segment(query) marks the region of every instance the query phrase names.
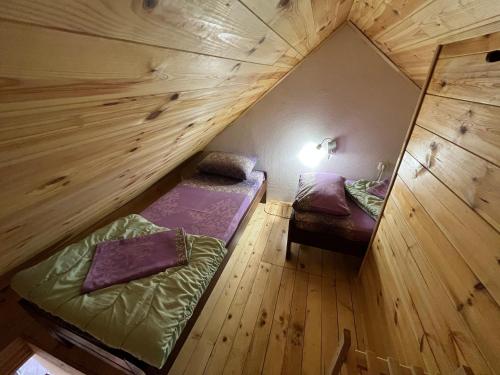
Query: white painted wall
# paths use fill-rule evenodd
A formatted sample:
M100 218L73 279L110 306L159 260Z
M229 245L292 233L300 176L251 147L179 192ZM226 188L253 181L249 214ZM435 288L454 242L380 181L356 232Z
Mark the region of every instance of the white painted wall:
M207 150L219 150L252 154L259 157L257 168L268 171L269 183L268 198L291 201L295 192L299 174L306 171L332 171L350 178L375 178L378 160L390 164L386 174L391 172L403 142L419 92L419 88L403 77L392 67L350 26L346 25L334 34L318 50L314 52L293 72L251 109L220 134L207 146ZM306 142L318 142L326 137L338 137L338 152L329 160L324 160L315 168L304 167L298 159L298 153Z

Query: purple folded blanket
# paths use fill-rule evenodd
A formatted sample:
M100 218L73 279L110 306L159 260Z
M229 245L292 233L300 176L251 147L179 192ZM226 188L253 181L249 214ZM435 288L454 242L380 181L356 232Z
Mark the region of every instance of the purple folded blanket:
M86 293L117 284L126 282L155 274L169 268L187 264L187 251L184 231L180 229L175 229L136 238L103 242L97 245L90 269L82 286L82 292Z

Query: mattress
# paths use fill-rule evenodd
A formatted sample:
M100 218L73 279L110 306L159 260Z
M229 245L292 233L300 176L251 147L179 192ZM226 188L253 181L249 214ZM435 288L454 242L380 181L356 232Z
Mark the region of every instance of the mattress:
M365 212L355 203L350 199L346 199L351 212L349 216L337 216L321 213L294 210L295 220L295 224L297 228L311 232L328 233L353 241L360 242L367 242L369 241L375 225L375 220Z
M111 347L121 349L158 368L162 367L205 290L222 262L227 251L221 241L210 237L187 235L187 244L191 252L188 265L171 268L151 276L112 286L86 294L82 294L81 287L91 265L96 244L109 240L131 238L166 230L151 223L138 215L130 215L102 228L75 244L69 246L42 262L15 275L11 284L12 288L25 299L54 315L90 334Z
M221 240L226 243L231 239L244 215L265 179L264 173L260 171L253 171L249 179L242 181L215 175L199 173L182 182L143 211L141 215L157 225L170 228L181 227L189 234L210 236Z

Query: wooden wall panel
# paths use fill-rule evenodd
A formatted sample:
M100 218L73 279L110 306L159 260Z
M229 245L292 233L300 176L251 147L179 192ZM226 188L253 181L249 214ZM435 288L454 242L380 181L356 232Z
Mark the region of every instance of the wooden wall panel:
M480 156L496 165L500 165L500 134L491 124L496 122L500 117L500 109L499 107L464 101L431 95L426 95L417 122L418 125Z
M416 125L406 149L419 163L423 165L451 189L469 206L496 229L500 230L500 193L500 169L495 165L444 139Z
M432 59L433 50L440 44L478 36L488 33L493 33L500 30L500 2L493 0L458 1L452 0L395 0L377 1L355 0L349 16L350 20L396 64L405 73L420 86L423 84Z
M494 361L493 368L498 368L500 363L494 353L500 345L500 339L494 335L487 335L483 333L499 328L499 306L487 289L475 287L481 283L465 260L441 231L436 231L434 222L432 218L402 181L398 178L389 203L399 211L399 224L404 228L406 236L416 242L415 247L419 252L411 250L412 256L419 255L419 264L425 262L433 269L439 269L440 280L434 282L430 285L446 289L450 301L446 304L437 304L454 311L459 311L461 317L471 332L480 349L486 353L488 357ZM430 251L426 249L439 249L439 251Z
M500 105L500 93L498 89L500 85L500 67L496 66L486 61L486 52L445 58L440 59L436 65L434 74L429 86L429 92L433 94L487 104Z
M359 278L365 296L367 347L382 355L398 356L399 360L412 364L424 364L428 372L452 373L460 364L470 366L475 374L500 373L500 336L500 277L498 263L500 259L500 228L499 224L500 200L500 182L498 165L500 124L498 115L500 86L495 81L500 62L486 62L485 52L500 49L500 32L487 38L479 38L444 46L424 89L423 101L401 158L394 183ZM437 90L437 82L446 80L445 88L452 76L455 88Z
M0 195L0 276L46 248L66 240L134 197L204 146L219 132L271 88L329 34L346 20L351 2L332 0L294 0L267 19L258 14L264 3L258 0L185 0L82 0L69 2L60 0L22 0L3 4L0 16L0 172L2 184ZM286 32L300 24L302 28L295 34Z

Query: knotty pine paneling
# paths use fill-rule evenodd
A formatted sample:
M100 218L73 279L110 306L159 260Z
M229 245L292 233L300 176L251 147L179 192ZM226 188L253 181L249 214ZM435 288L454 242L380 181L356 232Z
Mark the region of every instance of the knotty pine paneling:
M449 374L462 364L470 366L475 374L491 374L500 372L499 352L500 348L500 281L498 263L500 256L500 229L498 221L500 209L498 157L500 152L498 111L500 104L497 100L500 88L495 81L500 62L486 62L486 52L500 49L500 33L443 46L426 85L423 100L397 170L396 177L371 247L358 277L364 294L367 347L384 356L396 356L401 362L424 365L429 373Z
M500 193L500 170L497 166L446 140L416 125L406 149L419 163L423 165L451 189L469 206L496 229L500 230Z
M71 31L158 46L239 60L271 65L289 49L290 45L238 1L230 0L150 1L122 0L82 0L68 2L64 0L21 0L2 6L2 18Z
M253 83L265 77L279 78L288 68L243 62L104 38L66 32L6 21L0 23L0 47L3 53L0 65L3 83L0 93L0 111L74 103L105 99L112 101L119 98L190 91L229 85Z
M0 276L49 246L62 243L139 194L187 158L203 148L216 135L272 87L330 33L346 20L350 2L337 0L275 2L271 18L262 17L262 7L267 4L259 1L213 0L134 0L28 1L23 0L3 4L0 19L0 173L2 185L0 192Z
M490 125L500 118L500 107L459 100L432 95L426 95L423 102L417 121L418 125L448 140L497 165L500 165L500 133Z
M384 1L376 0L355 0L348 18L405 73L420 86L423 84L432 59L433 52L437 45L496 32L500 30L500 2L496 0L481 0L467 1L445 0L388 0Z
M498 106L500 105L500 91L498 88L500 85L500 67L486 61L486 52L471 54L440 59L436 65L434 74L428 89L429 93L437 95Z
M248 8L258 16L287 41L290 45L303 55L313 48L326 36L346 20L352 4L352 0L241 0Z

